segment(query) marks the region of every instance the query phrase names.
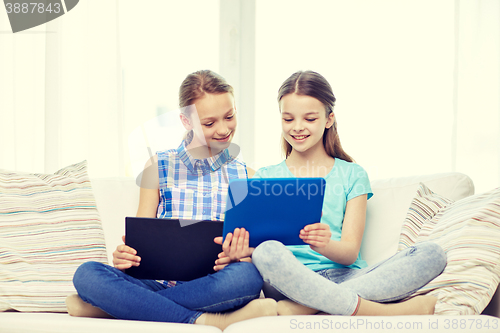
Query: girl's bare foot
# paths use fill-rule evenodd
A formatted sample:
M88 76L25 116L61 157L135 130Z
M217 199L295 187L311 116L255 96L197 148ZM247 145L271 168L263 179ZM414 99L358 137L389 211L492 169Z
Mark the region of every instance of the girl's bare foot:
M222 330L224 330L228 326L233 323L249 319L264 316L277 316L276 303L275 299L266 298L264 299L255 299L242 308L232 312L222 314L220 313L203 313L195 322L195 324L209 325L217 327Z
M310 315L315 314L319 312L319 310L311 308L308 307L297 303L290 300L282 300L277 303L277 309L278 315L282 316L285 315Z
M110 315L99 308L95 307L90 304L85 302L80 298L78 294L71 294L66 299L66 304L68 312L71 316L83 317L104 318L115 318Z
M437 299L432 296L420 295L399 303L378 303L361 299L358 311L357 311L356 315L423 315L434 314L434 310Z

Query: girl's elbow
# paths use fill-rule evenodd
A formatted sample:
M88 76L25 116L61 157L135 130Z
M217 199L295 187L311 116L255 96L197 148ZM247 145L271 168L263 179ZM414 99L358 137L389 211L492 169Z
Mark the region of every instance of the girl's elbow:
M357 261L359 254L359 249L357 248L355 249L353 249L347 253L346 254L342 263L340 264L347 266L349 266L353 264Z
M343 258L345 259L341 262L338 262L341 264L345 266L349 266L356 262L357 258L357 256L353 258L350 256L346 258Z

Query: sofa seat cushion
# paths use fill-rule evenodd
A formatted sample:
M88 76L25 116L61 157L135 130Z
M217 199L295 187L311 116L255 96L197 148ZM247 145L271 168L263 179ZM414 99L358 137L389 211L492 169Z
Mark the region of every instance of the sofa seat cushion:
M216 327L201 325L157 322L134 321L128 320L106 319L74 317L67 314L59 313L27 313L5 312L0 314L0 332L19 333L107 333L115 332L126 333L143 333L141 332L156 333L172 332L181 333L219 333L222 331Z
M307 332L349 332L353 333L364 332L384 332L399 333L422 332L428 333L435 332L472 333L498 332L500 325L500 319L488 315L474 316L437 316L429 315L407 316L342 316L330 315L300 316L262 317L235 323L225 329L223 333L241 333L270 332L284 333Z
M107 262L105 243L100 219L87 172L87 163L86 161L64 168L53 174L30 174L0 170L0 311L11 309L34 312L38 311L66 312L65 297L75 292L72 281L73 275L78 266L88 260Z

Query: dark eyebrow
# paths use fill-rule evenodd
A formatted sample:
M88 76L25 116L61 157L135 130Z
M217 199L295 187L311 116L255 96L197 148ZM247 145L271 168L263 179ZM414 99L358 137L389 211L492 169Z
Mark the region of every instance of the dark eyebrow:
M202 121L213 121L217 119L214 117L207 117L205 118L200 119L200 123ZM234 112L234 108L229 109L225 114L224 117L228 116L229 114Z
M317 111L312 111L307 113L306 112L305 116L313 115L317 115L320 113ZM292 116L292 114L288 112L282 112L282 115L288 115Z

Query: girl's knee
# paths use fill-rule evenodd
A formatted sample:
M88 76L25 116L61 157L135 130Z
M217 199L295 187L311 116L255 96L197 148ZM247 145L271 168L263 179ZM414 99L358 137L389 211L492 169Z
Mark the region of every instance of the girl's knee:
M294 255L280 242L276 241L267 241L262 243L256 248L252 254L252 261L265 281L269 280L271 275L276 269L277 264L286 257L287 253L292 256Z
M237 269L239 273L238 275L252 280L257 280L261 279L259 272L253 263L247 262L240 262L236 263L230 265L232 266L227 266L236 269Z
M104 264L98 262L90 261L82 264L78 267L74 274L73 279L73 283L78 292L82 288L86 285L90 284L91 285L94 283L93 280L96 276L96 273L103 268Z
M237 288L244 296L258 294L262 288L263 282L262 277L254 264L247 262L240 262L236 263L233 263L226 267L219 273L212 276L217 278L217 286L221 287L223 291L228 288Z
M239 264L242 264L244 268L244 272L243 276L244 276L246 280L246 284L250 290L249 293L259 293L262 288L263 284L263 279L260 273L254 264L246 262L242 262Z
M266 241L257 246L257 247L252 254L252 261L255 263L259 263L274 262L274 258L280 254L286 247L282 243L278 241L270 240L271 241Z
M429 267L434 267L438 273L442 272L446 266L447 262L447 257L445 252L439 244L430 241L419 243L415 245L418 250L424 256L425 260L429 263Z

